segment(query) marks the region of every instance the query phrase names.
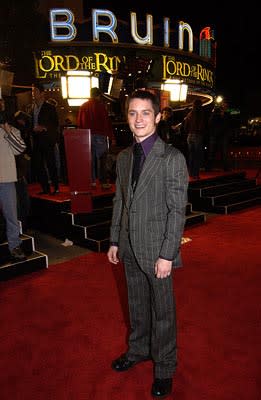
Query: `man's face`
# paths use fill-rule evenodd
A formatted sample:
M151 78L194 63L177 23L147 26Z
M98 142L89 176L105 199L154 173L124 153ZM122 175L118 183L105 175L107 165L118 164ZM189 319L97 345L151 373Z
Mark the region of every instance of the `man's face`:
M163 110L162 115L162 119L164 120L168 120L171 116L171 114L169 110Z
M3 99L0 99L0 111L4 111L5 109L5 103Z
M42 100L44 97L44 92L41 92L38 88L33 86L32 89L32 98L34 102L38 102Z
M153 134L155 132L156 126L160 119L161 115L159 112L157 116L155 116L153 107L151 101L147 99L134 98L130 100L127 116L128 120L129 126L137 141L142 141Z

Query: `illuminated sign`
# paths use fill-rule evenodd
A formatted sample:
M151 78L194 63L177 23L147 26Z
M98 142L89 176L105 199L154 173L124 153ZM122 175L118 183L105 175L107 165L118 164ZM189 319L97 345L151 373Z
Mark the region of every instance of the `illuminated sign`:
M41 51L34 54L36 74L36 78L53 79L58 79L68 71L89 71L97 74L101 72L116 73L120 70L122 65L126 65L130 66L131 62L134 64L134 68L139 63L135 59L135 54L130 53L123 56L120 53L120 49L112 48L110 53L108 48L106 52L99 49L93 52L93 45L90 53L87 48L77 49L78 53L73 54L64 52L63 54L50 50ZM178 55L173 56L160 54L157 52L143 51L143 56L148 56L153 61L149 73L152 81L159 81L176 77L180 78L187 83L203 86L207 88L213 88L214 84L214 71L206 64L197 60L182 57Z
M77 37L77 30L73 13L70 9L64 8L50 9L50 33L52 42L66 43L74 41ZM95 43L100 43L100 36L105 37L110 40L111 44L116 44L120 43L117 28L118 22L116 16L110 10L92 9L92 38L89 38ZM146 33L141 36L139 32L136 12L130 12L130 32L134 44L142 46L155 46L153 34L154 30L153 21L153 16L149 14L146 15L145 29ZM178 35L177 46L178 50L184 50L184 43L186 40L186 48L188 52L193 53L193 31L189 24L179 20L178 29ZM170 19L164 16L163 21L163 38L162 47L166 48L170 48ZM208 27L201 30L200 37L204 42L214 40L213 33ZM200 55L209 58L211 57L210 50L211 46L201 46ZM206 30L208 33L206 36Z

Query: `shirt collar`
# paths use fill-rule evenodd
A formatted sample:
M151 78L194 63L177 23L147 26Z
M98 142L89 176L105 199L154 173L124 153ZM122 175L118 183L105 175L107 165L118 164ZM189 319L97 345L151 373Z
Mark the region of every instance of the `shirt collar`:
M148 137L148 138L141 142L142 148L146 158L150 151L158 137L158 135L155 131L155 133ZM137 142L135 141L134 140L133 145Z

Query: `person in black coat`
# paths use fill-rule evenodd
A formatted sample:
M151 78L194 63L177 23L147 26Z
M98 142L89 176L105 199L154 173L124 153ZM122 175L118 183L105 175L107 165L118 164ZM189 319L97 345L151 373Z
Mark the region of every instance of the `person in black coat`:
M208 125L208 150L206 167L206 171L211 171L215 163L218 152L221 162L221 166L224 171L228 171L230 168L228 156L228 151L231 134L230 120L229 115L226 109L228 105L224 104L224 105L214 108L209 118Z
M164 107L161 112L161 119L158 124L157 130L160 137L167 143L171 143L173 142L174 130L174 126L173 111L171 107Z
M41 194L47 194L51 193L50 186L50 180L54 187L53 195L59 192L59 184L58 171L55 153L55 149L59 139L59 121L56 107L45 100L45 94L44 87L39 83L35 83L32 87L33 108L32 112L33 138L33 160L36 176L42 188Z

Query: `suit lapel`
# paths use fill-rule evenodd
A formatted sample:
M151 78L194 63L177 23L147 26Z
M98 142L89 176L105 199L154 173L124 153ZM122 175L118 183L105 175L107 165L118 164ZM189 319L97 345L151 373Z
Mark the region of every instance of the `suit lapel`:
M144 163L138 182L135 192L134 192L132 200L136 199L143 194L149 184L152 177L157 171L161 163L165 153L165 144L162 140L158 138L154 144Z
M121 169L120 167L121 176L121 180L124 184L124 188L127 201L127 206L129 206L132 198L133 198L133 192L131 183L132 171L133 162L132 151L132 147L130 147L126 149L126 157L123 162L122 167Z

